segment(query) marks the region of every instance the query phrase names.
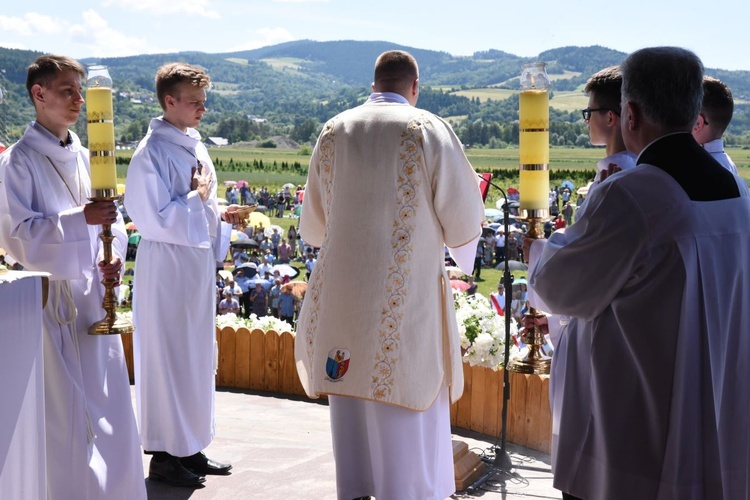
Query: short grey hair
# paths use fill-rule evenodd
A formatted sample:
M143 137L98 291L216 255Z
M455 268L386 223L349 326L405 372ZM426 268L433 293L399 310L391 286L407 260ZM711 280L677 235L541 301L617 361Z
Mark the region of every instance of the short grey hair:
M696 54L688 50L677 47L654 47L641 49L629 55L619 67L623 76L622 91L622 103L629 101L637 104L646 119L665 129L672 130L690 130L694 125L701 110L703 95L703 64Z

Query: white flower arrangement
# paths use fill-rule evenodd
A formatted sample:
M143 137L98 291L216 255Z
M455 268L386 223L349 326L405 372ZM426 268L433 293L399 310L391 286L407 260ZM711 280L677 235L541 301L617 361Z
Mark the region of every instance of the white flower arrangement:
M280 333L287 332L295 333L293 327L288 323L272 316L259 317L255 314L251 314L249 318L244 318L232 313L227 314L217 315L216 322L216 326L220 329L227 327L231 327L237 329L241 327L245 327L249 330L259 329L265 331L273 330Z
M237 329L244 327L250 330L259 329L265 331L273 330L279 333L288 332L294 333L293 327L288 323L272 316L259 317L252 313L249 318L244 318L232 313L227 314L217 315L216 320L216 326L220 329L227 327L231 327ZM128 311L126 312L118 312L118 316L132 322L132 312Z
M481 366L491 368L496 371L503 366L505 349L505 317L497 314L492 308L488 299L480 294L468 295L461 293L454 293L454 301L457 321L462 349L466 350L462 360L472 366ZM510 358L520 357L520 350L511 342L510 351ZM511 318L511 337L517 333L517 326Z

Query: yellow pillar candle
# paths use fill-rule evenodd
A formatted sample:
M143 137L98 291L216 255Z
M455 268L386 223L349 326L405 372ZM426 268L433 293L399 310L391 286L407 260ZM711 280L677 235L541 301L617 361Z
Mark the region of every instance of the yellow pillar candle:
M519 192L520 194L519 203L522 210L549 210L549 170L529 170L521 169L520 174Z
M530 90L521 92L520 96L519 117L520 138L519 142L520 164L549 164L549 105L548 92L544 90Z
M114 151L115 150L112 93L111 87L89 87L86 92L86 102L91 172L92 190L105 190L117 188L117 181Z
M549 81L544 68L546 63L532 63L524 66L521 79L522 89L519 98L519 133L520 181L519 189L520 193L520 209L530 211L541 211L546 214L549 207Z

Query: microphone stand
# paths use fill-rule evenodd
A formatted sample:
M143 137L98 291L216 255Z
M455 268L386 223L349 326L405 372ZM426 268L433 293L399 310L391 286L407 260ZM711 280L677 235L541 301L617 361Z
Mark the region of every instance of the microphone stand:
M476 491L490 479L496 475L503 475L509 477L518 477L518 474L512 471L513 467L511 460L506 448L507 421L508 403L510 396L509 372L507 368L509 362L510 338L511 327L509 314L511 310L513 277L511 273L506 252L504 263L504 270L502 280L505 290L505 343L503 373L503 395L501 417L500 448L496 444L493 448L495 455L492 465L488 471L480 477L465 490L470 494ZM510 209L506 193L502 188L488 180L483 179L501 192L505 201L501 208L504 217L503 224L506 241L510 232Z

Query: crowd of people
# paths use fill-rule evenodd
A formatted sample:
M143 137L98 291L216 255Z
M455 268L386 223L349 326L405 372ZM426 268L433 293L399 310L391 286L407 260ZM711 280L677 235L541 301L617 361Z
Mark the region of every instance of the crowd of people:
M286 184L274 194L270 192L267 186L263 186L259 190L255 187L250 187L246 181L240 181L242 185L232 182L228 182L225 192L225 198L229 204L252 205L257 205L266 209L278 217L283 217L286 210L291 210L302 204L304 197L304 187L298 184L293 190L290 184Z
M291 287L284 287L297 273L291 271L291 264L295 262L305 270L305 274L308 279L316 260L317 249L305 243L299 234L296 225L291 225L285 235L283 228L276 226L265 228L260 225L244 227L240 229L246 237L255 241L258 246L250 249L231 246L226 259L217 267L216 280L216 310L218 314L232 313L246 318L253 314L259 317L270 315L287 321L293 325L299 312L304 293L291 293ZM135 260L141 236L139 231L134 227L128 230L128 241L126 260ZM120 285L118 301L124 306L132 305L133 288L131 283L124 283ZM280 270L279 264L286 264L286 268ZM128 219L127 211L122 210L124 217ZM222 272L226 266L233 270ZM133 274L131 269L125 273Z
M291 282L291 274L282 275L280 270L274 267L274 256L270 252L261 258L255 253L248 254L238 249L234 254L235 267L232 271L216 272L217 314L231 313L247 317L253 314L259 317L270 315L286 321L293 325L300 308L304 293L298 297L293 288L285 285Z

